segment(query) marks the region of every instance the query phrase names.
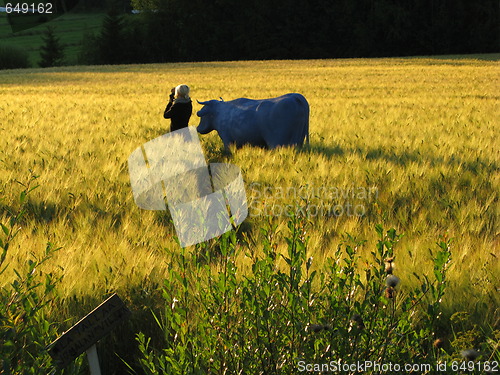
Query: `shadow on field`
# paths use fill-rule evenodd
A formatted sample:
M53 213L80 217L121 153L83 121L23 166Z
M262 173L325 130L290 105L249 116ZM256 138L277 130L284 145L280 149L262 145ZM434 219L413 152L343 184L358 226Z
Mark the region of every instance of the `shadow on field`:
M313 143L308 146L304 146L296 149L296 153L314 154L321 155L329 159L343 157L350 155L356 155L365 160L370 161L382 160L398 166L406 166L411 163L420 164L430 164L431 166L440 165L447 165L453 167L458 167L476 174L485 172L492 173L500 168L499 164L493 160L488 160L483 158L465 159L457 155L452 155L446 158L417 150L407 150L398 153L391 149L386 149L381 147L367 148L354 147L344 148L338 145L327 145L319 143ZM230 151L226 151L221 147L211 145L207 149L206 157L208 163L230 163L232 158L232 152L238 152L235 147ZM275 150L266 150L271 153Z
M482 158L469 159L465 160L459 156L452 154L449 158L445 158L427 153L422 153L418 150L412 151L397 152L379 147L369 149L363 148L343 148L339 146L328 146L315 144L298 150L298 152L317 154L322 155L328 158L340 157L348 155L356 155L368 161L375 160L382 160L398 166L406 166L411 163L420 164L430 164L431 166L440 165L447 165L453 167L459 166L463 169L476 174L483 172L492 173L500 167L494 160L485 160Z
M411 152L405 152L398 154L390 150L387 150L380 147L371 149L355 148L347 148L345 149L339 146L312 145L312 146L303 148L299 152L318 154L322 155L328 158L339 156L356 155L362 159L369 160L383 160L390 163L403 166L411 162L418 163L422 163L426 161L426 157L421 155L419 151ZM442 163L443 159L438 162Z
M300 148L300 152L311 153L320 154L325 156L329 158L329 157L336 156L342 156L346 153L345 152L340 146L332 146L334 147L323 145L309 145L311 146L306 146L301 149Z
M25 216L28 219L33 220L39 224L46 224L52 222L56 217L59 210L56 204L52 202L46 202L30 199L29 198L24 207L25 211ZM16 212L18 208L1 203L0 204L0 212L5 213L9 219L16 215L12 214Z

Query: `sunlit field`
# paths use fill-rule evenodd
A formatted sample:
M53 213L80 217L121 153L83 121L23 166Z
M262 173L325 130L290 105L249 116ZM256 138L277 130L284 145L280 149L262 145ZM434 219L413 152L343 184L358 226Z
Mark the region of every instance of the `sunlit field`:
M469 311L478 323L499 324L500 282L499 209L498 202L500 157L498 95L500 67L496 61L472 59L408 59L378 59L197 63L132 66L79 67L0 72L0 182L6 198L0 203L2 222L7 221L7 209L15 209L20 187L15 181L25 182L33 170L39 187L30 195L26 220L7 255L7 269L0 283L6 285L14 276L13 269L22 269L29 252L42 254L48 241L61 248L46 266L46 270L63 276L58 289L63 301L76 299L99 301L114 291L138 310L143 297L162 284L174 249L178 249L173 226L164 212L143 211L135 205L130 188L127 161L131 152L142 144L169 131L169 122L161 118L171 87L184 82L190 86L194 112L189 125L197 125L198 100L272 97L291 92L303 93L310 105L310 146L302 149L282 148L273 150L245 147L226 154L216 133L200 136L208 162L232 162L241 168L247 191L249 216L238 231L254 239L256 255L262 247L260 227L270 220L285 231L288 209L308 215L309 254L319 265L325 257L333 255L346 232L365 243L360 249L360 267L369 260L377 238L376 223L404 234L395 251L395 266L403 288L413 285L413 274L432 275L430 251L441 238L451 239L452 264L448 275L450 285L442 301L449 312ZM81 317L81 313L71 304L56 312L72 319ZM249 258L241 253L236 263L244 270L248 268ZM278 252L287 249L282 239Z

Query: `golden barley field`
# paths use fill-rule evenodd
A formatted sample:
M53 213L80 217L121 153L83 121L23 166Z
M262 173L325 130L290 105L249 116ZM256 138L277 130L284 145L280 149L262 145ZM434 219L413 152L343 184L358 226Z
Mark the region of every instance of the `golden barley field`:
M500 68L497 61L453 57L447 58L414 58L191 63L38 69L0 72L0 187L5 198L0 204L1 221L7 220L7 209L15 209L20 187L15 181L25 181L32 169L39 187L30 196L26 220L7 256L8 267L0 284L8 284L15 268L22 269L28 254L43 252L48 241L61 248L46 266L49 271L62 275L59 291L63 298L93 296L97 299L113 290L131 301L134 293L160 284L170 260L165 249L176 249L175 231L162 212L143 211L134 204L126 162L131 152L142 144L167 132L170 124L162 116L170 88L181 83L189 84L195 108L189 125L197 125L198 100L275 97L292 91L304 94L310 105L310 148L283 148L272 150L246 147L225 154L216 133L200 137L208 161L229 162L241 168L247 191L249 215L242 228L258 240L260 226L269 219L285 228L287 209L299 209L309 215L310 253L319 262L338 247L344 232L368 241L360 251L366 263L376 240L376 223L405 234L396 251L396 267L404 285L411 282L411 275L432 273L429 251L442 235L452 239L452 264L449 275L450 285L444 303L452 311L480 311L485 320L492 322L500 317L500 267L499 216L500 158L498 93ZM242 255L239 261L243 269L248 260Z

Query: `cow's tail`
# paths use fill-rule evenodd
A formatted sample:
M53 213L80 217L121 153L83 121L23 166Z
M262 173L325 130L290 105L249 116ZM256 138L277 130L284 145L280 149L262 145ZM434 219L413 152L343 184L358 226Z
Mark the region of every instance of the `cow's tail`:
M306 121L307 121L306 127L306 131L305 138L306 142L305 143L308 148L310 144L309 139L309 116L308 116Z
M305 102L306 100L307 110L306 122L305 131L305 138L306 142L305 143L308 148L310 144L309 141L309 131L310 113L310 108L308 103L306 99L304 98Z

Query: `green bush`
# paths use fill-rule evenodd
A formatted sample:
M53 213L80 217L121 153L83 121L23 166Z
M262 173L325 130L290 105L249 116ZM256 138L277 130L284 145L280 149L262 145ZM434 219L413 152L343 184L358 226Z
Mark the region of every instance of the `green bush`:
M136 336L142 355L140 362L144 374L287 374L312 371L319 372L338 371L340 365L362 363L405 365L430 365L435 372L437 364L455 358L440 346L441 303L447 284L446 274L451 260L450 242L444 239L437 243L438 249L433 255L434 268L433 277L415 275L416 288L400 284L399 278L392 274L397 244L401 236L393 229L386 231L380 226L375 227L380 236L371 263L365 265L361 274L358 250L364 243L346 235L343 243L323 265L316 267L308 254L307 219L291 215L288 225L288 233L283 235L288 249L286 255L277 252L280 235L272 223L262 230L265 239L262 257L254 253L255 244L251 238L238 239L235 233L224 234L216 243L217 257L213 257L214 249L205 244L198 245L194 252L171 253L173 261L163 288L165 303L164 314L155 317L165 340L156 344L142 332ZM235 260L242 251L251 259L251 271L244 274L238 269ZM484 346L485 359L498 357L498 348L491 344ZM405 368L387 373L406 373ZM365 373L378 372L366 367ZM450 367L446 373L455 373ZM346 373L358 373L359 369Z
M0 45L0 69L8 69L29 68L30 66L28 55L28 53L21 48L9 45Z

